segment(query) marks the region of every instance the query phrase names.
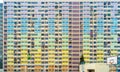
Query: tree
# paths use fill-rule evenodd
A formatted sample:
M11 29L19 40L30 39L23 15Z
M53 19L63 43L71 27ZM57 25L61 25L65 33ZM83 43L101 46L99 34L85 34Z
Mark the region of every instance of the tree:
M80 59L80 64L85 64L84 58L83 53Z

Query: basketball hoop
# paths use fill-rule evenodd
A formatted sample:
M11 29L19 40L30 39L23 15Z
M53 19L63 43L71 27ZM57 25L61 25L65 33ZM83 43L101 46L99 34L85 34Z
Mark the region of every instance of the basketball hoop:
M114 63L114 59L111 59L109 62L109 64L113 64Z
M115 57L108 57L107 60L107 64L117 64L117 56L113 56Z
M113 62L109 62L109 64L113 64Z

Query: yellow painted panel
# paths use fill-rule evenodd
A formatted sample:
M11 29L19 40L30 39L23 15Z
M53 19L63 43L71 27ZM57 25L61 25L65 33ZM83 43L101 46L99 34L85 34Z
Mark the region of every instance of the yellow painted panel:
M41 64L41 61L34 61L35 64Z
M21 59L21 61L27 61L27 57L26 59Z
M15 63L12 61L7 61L7 65L13 65Z
M85 52L83 53L90 52L89 50L87 51L82 51Z
M7 59L7 61L14 61L14 59L9 59L11 58Z

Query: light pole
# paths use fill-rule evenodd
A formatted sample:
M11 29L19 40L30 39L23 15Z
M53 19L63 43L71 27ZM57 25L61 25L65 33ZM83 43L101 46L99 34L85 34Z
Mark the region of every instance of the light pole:
M111 51L109 50L107 52L109 58L111 55ZM109 68L111 68L111 64L110 63ZM111 72L111 69L109 69L109 72Z

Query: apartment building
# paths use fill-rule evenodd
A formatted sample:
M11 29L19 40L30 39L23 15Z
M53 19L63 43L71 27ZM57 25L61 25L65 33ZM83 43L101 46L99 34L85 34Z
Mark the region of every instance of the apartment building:
M35 1L27 1L21 0L19 1L4 1L4 71L7 72L26 72L24 71L31 72L67 72L71 71L78 72L80 59L79 60L80 54L80 46L79 42L80 36L79 29L80 31L79 18L79 11L77 6L71 6L75 4L80 5L76 2L70 4L71 8L70 10L69 7L69 2L61 2ZM72 9L75 10L76 13L73 13ZM68 11L71 10L71 12ZM71 16L68 15L71 14ZM70 34L69 32L70 29Z
M0 3L0 69L4 68L3 67L3 5L4 4Z
M111 56L115 56L118 55L118 59L119 59L120 49L119 50L120 44L120 24L119 26L120 20L120 2L116 0L112 1L108 1L88 0L89 1L83 0L84 1L76 0L78 1L70 0L59 0L55 1L47 0L14 0L4 0L4 72L79 72L80 57L83 53L86 64L87 63L106 63L107 57ZM119 66L118 69L119 71Z

